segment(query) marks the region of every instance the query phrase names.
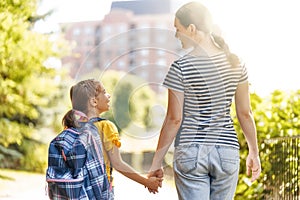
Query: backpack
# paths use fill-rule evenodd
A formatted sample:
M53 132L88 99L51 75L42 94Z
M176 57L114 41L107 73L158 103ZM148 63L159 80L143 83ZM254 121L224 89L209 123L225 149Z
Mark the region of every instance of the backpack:
M97 127L92 123L102 120L101 118L92 118L89 122L80 122L81 128L69 128L63 131L50 142L48 158L48 167L46 173L46 179L49 199L54 200L105 200L109 199L110 190L103 157L101 139Z

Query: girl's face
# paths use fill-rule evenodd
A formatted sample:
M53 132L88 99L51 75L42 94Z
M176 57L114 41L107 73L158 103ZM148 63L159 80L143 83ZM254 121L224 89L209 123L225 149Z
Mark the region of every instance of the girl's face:
M107 93L103 85L100 82L100 92L96 98L97 105L96 106L97 110L99 113L99 114L101 113L109 110L110 104L109 106L110 101L110 97L109 93Z
M178 18L175 17L174 24L174 28L175 26L176 32L175 37L178 38L181 42L181 44L183 49L187 49L191 47L192 47L191 38L191 32L187 29L189 28L184 27L180 22Z

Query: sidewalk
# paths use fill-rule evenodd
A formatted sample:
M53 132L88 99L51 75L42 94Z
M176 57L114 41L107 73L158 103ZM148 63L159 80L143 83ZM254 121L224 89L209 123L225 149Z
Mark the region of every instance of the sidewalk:
M0 179L0 200L47 200L47 198L45 194L45 175L41 174L36 174L24 172L6 172L10 178L11 179Z
M23 172L18 173L10 176L14 179L6 180L0 179L0 200L49 200L45 194L45 175L41 174L34 174ZM176 190L174 186L172 186L173 182L171 181L163 181L163 187L159 189L159 193L155 194L149 193L147 189L143 186L129 179L115 171L114 173L115 181L115 200L141 199L142 200L164 200L168 199L173 200L177 200Z
M140 199L138 200L167 200L165 199L174 200L178 200L177 195L174 183L172 180L166 181L163 182L163 184L162 188L159 188L159 193L155 194L147 192L149 191L141 185L116 172L114 172L115 176L113 177L115 177L114 182L115 180L115 200Z

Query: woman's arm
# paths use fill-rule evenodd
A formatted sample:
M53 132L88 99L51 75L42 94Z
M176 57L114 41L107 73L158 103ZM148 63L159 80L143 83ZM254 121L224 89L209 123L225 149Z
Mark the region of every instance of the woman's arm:
M160 170L162 166L163 160L178 131L181 125L183 112L184 93L176 91L169 89L168 92L168 104L167 113L164 122L162 126L158 143L157 148L155 153L150 171L149 176L155 175L155 171ZM162 177L162 172L161 175Z
M235 101L237 117L239 121L240 125L242 129L248 145L249 151L249 152L246 163L247 167L247 175L250 175L250 171L252 171L252 177L251 181L252 181L256 180L259 176L261 171L261 166L259 156L259 152L257 139L257 135L255 123L251 108L250 102L249 87L248 82L241 84L238 85L235 96Z
M162 185L161 184L162 179L160 178L155 177L147 178L142 176L135 170L125 162L123 161L118 148L116 146L112 146L114 147L109 151L108 150L108 155L113 168L125 176L143 185L151 190L155 192L158 192L158 187Z

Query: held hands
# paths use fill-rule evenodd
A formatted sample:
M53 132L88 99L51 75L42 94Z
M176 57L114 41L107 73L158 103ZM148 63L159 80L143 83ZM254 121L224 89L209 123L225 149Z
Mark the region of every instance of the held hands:
M246 164L247 170L247 174L248 176L252 174L251 181L252 182L253 182L257 179L259 178L261 171L261 166L260 159L258 155L254 155L250 154L247 157Z
M158 187L161 187L162 180L163 180L162 178L154 177L148 177L148 183L146 187L148 188L149 192L151 192L155 194L156 193L158 193Z
M149 174L147 176L149 181L152 182L152 186L147 186L150 193L154 193L154 194L158 193L158 187L162 187L163 175L163 169L161 168L162 169L157 169L159 170L149 172ZM153 186L155 187L152 187Z

